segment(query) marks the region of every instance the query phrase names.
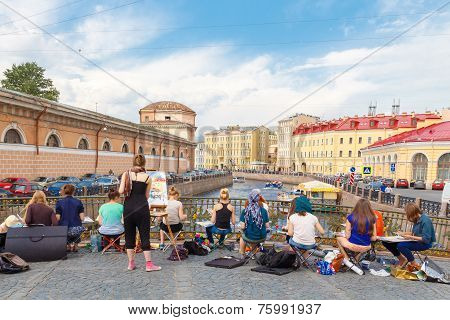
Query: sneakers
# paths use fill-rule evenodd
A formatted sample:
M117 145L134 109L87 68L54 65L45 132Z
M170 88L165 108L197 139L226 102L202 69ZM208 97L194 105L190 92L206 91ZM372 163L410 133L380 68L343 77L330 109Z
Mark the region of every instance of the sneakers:
M161 267L159 266L154 265L152 261L147 261L146 264L146 271L148 272L157 271L161 270Z
M135 270L136 268L136 266L134 260L133 261L129 261L128 268L129 271Z

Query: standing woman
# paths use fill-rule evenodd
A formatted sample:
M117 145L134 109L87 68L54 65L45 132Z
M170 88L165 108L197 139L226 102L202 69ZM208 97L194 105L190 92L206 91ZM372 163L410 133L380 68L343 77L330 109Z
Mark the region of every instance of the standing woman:
M128 270L133 270L136 268L135 261L136 227L139 231L140 239L146 262L146 272L161 270L161 267L154 265L151 260L150 247L150 214L148 201L151 185L151 181L145 169L145 157L140 154L134 156L132 168L122 174L119 192L125 195L124 208L123 214L124 218L125 237L127 253L129 262L128 266Z

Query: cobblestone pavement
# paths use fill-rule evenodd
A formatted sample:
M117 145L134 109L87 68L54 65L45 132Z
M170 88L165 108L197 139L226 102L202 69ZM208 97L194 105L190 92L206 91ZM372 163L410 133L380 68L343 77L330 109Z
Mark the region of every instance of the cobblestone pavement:
M303 268L283 276L269 275L249 271L256 264L253 260L246 266L230 270L213 268L204 266L205 262L217 257L230 254L225 250L218 250L205 257L191 256L183 262L174 262L166 260L170 253L152 252L154 262L163 267L162 271L148 273L144 272L144 261L141 253L137 259L138 270L126 271L127 262L125 254L105 254L81 253L71 254L67 260L47 263L32 263L29 271L14 275L0 274L0 299L450 299L450 286L441 284L396 279L392 277L379 277L371 275L359 276L351 271L330 276L316 274ZM437 263L450 272L450 261Z

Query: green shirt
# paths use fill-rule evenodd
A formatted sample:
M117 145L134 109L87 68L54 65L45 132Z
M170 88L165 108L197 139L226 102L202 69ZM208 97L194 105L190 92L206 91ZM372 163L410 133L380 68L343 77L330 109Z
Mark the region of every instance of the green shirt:
M123 212L123 205L119 203L106 203L101 206L99 210L100 215L102 218L102 225L105 226L115 226L122 225L121 218L122 220Z

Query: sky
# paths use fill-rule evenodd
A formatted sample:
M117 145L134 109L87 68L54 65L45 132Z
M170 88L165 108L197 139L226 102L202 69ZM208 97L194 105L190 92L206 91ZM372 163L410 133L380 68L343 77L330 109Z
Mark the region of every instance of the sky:
M167 1L145 0L27 0L0 0L0 75L13 64L34 61L43 67L61 93L59 102L93 110L122 119L137 122L139 109L153 102L168 100L180 102L197 111L197 125L200 129L234 124L274 126L278 120L295 113L307 113L327 119L366 114L370 103L377 104L377 113L389 113L394 99L400 99L401 111L414 112L433 111L450 107L450 4L390 44L386 43L446 2L448 0L325 0L319 1L289 0L175 0ZM89 62L74 53L6 7L2 3L10 6L93 62ZM361 59L382 48L375 54L314 94L310 94Z

